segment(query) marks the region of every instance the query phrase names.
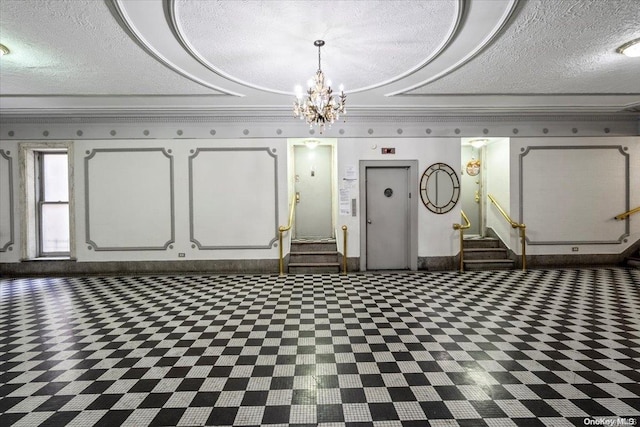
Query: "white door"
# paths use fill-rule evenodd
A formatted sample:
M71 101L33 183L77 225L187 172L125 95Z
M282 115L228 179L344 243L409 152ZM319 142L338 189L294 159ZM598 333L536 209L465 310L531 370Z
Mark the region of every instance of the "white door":
M409 269L410 241L410 222L409 167L366 167L366 270L403 269Z
M332 166L332 147L328 145L319 145L313 148L295 145L294 151L295 187L297 199L295 217L294 238L299 239L310 239L329 238L333 237L331 180Z

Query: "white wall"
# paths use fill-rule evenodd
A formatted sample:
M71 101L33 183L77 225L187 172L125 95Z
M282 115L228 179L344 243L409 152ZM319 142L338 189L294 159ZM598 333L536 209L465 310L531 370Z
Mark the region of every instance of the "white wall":
M278 258L277 227L286 222L287 200L286 139L231 140L159 140L73 141L75 172L74 193L76 198L75 227L77 246L76 257L78 261L107 261L272 259ZM20 233L16 232L12 250L1 253L0 262L20 262ZM18 197L20 178L13 167L13 196ZM17 142L2 143L3 150L17 153ZM15 229L19 229L22 215L14 202ZM0 173L7 174L7 167L0 161ZM2 221L3 240L8 229ZM0 197L7 198L3 190ZM2 186L8 180L3 177Z
M13 188L14 184L13 177L13 170L15 167L15 156L12 156L12 150L8 149L0 149L0 252L5 252L9 250L15 239L14 235L15 231L14 222L14 214L13 209L15 201L13 195Z
M527 247L527 253L533 255L576 254L571 248L578 248L577 254L616 254L622 252L640 238L640 220L635 216L626 221L615 221L614 216L626 211L627 189L629 194L629 208L640 206L640 137L574 137L570 138L511 138L511 167L515 172L511 176L512 209L522 210L522 220L527 226L527 235L530 241ZM627 188L626 165L629 161L629 187ZM625 236L627 224L630 236Z
M19 231L20 219L18 215L19 211L19 168L18 141L2 141L0 144L0 262L17 262L20 258L22 238Z
M492 195L500 205L513 220L518 221L517 212L511 202L512 198L511 193L512 186L510 185L511 171L509 158L510 154L510 145L508 137L500 140L493 142L485 147L485 158L486 164L484 170L486 173L486 194ZM483 201L486 205L486 225L494 231L507 246L515 250L518 246L518 232L512 228L494 204L487 199Z
M460 162L461 148L459 138L383 138L367 140L359 139L341 138L338 142L338 181L344 186L350 183L344 180L348 168L354 167L358 170L360 160L418 160L419 164L418 168L419 178L426 169L434 163L441 162L449 165L456 169ZM457 233L452 228L452 224L461 222L459 204L450 212L443 214L436 214L429 211L419 200L418 205L418 257L453 256L459 251L459 243ZM360 217L361 207L358 193L359 187L362 183L355 181L350 184L351 192L351 198L357 199L357 217L338 215L338 229L343 225L348 225L348 257L360 256ZM394 155L381 155L381 147L389 147L397 149ZM414 184L412 197L420 198L419 181Z
M229 121L224 123L163 121L77 123L68 118L64 123L19 121L2 125L0 147L12 163L13 227L13 244L0 253L0 263L19 262L23 245L21 234L20 187L18 144L23 141L39 142L46 131L48 141L73 141L75 173L75 232L78 261L114 261L181 260L178 253L185 253L185 260L278 259L278 247L260 248L277 236L276 224L286 225L288 212L287 139L314 133L298 122L269 122ZM495 195L515 220L519 221L520 154L529 147L544 146L620 145L627 148L630 165L630 208L640 206L640 138L636 136L615 136L617 132L632 132L615 120L527 120L513 123L495 118L462 121L416 117L403 120L380 118L368 121L351 118L324 135L336 139L338 184L342 185L347 166L357 168L360 160L419 160L419 176L432 163L443 162L455 167L460 164L460 138L464 136L514 134L508 142L493 144L486 162L491 171L487 190ZM563 156L563 162L571 162L571 169L580 173L580 180L558 176L554 196L567 196L577 185L581 190L603 184L589 201L562 205L562 218L572 218L582 210L596 207L602 221L608 221L618 210L620 176L610 171L619 167L619 155L602 157L596 149L581 157ZM458 236L451 224L460 222L460 203L448 214L438 215L430 212L418 201L419 257L453 256L459 252ZM572 254L571 246L579 246L579 254L620 253L640 238L640 218L636 215L629 220L630 236L622 244L576 245L530 245L527 254ZM0 157L0 249L6 243L11 231L7 216L9 171L7 158ZM359 208L357 217L337 215L337 228L344 224L349 227L349 257L360 255ZM547 179L548 170L532 170L546 164L540 150L524 157L524 183L541 173ZM545 213L547 196L541 193L525 200L525 218L538 219ZM488 225L508 236L505 240L515 252L519 250L517 233L494 213L495 218ZM88 178L90 192L88 201L85 192L85 160L94 153L88 161L90 173L97 172ZM381 155L380 147L396 147L396 155ZM122 150L134 150L135 168ZM98 248L117 248L101 251L86 241L87 232ZM222 246L216 249L201 249L192 239L192 223L194 238L204 247ZM352 197L358 199L358 181L352 186ZM133 230L122 218L135 218ZM561 236L563 241L581 237L574 234ZM538 227L530 226L527 231L534 237ZM251 149L244 152L223 151L236 148ZM173 213L168 205L173 188ZM415 182L415 197L419 197L419 182ZM116 209L109 213L103 209L111 205ZM194 186L189 185L190 174L196 181ZM624 223L608 223L613 227L622 227ZM116 149L112 154L97 150ZM562 163L553 173L561 174ZM196 221L190 221L193 207ZM592 216L590 225L597 227ZM632 123L634 133L638 123Z

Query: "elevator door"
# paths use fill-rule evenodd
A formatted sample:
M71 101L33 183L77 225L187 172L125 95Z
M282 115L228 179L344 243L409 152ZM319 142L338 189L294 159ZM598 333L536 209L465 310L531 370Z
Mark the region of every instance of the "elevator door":
M409 269L410 238L409 233L410 218L409 213L409 167L366 167L366 270L405 269Z

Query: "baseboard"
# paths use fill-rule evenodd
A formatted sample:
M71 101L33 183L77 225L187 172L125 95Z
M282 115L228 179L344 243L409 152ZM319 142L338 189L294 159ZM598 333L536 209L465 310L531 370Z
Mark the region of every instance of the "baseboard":
M169 274L173 273L188 274L278 274L279 268L279 259L256 259L254 260L199 260L177 261L128 261L106 262L79 262L71 260L47 260L27 261L16 263L0 263L0 277L37 276L69 276L92 275Z

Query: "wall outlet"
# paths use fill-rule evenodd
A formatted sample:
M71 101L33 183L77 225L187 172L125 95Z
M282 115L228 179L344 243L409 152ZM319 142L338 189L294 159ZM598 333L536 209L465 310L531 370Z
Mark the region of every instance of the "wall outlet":
M178 253L178 256L182 258L185 257L185 253Z
M579 247L572 247L572 252L577 252L579 251Z

